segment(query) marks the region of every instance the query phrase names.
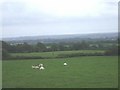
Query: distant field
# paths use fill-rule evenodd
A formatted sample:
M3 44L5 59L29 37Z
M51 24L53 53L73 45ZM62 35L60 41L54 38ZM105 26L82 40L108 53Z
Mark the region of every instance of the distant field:
M27 57L31 56L36 57L40 56L43 57L55 57L61 54L70 54L83 53L103 53L106 51L102 50L77 50L79 51L75 50L73 51L61 51L47 52L41 52L27 53L13 53L10 55L15 56L20 56Z
M8 60L3 61L3 88L117 88L118 86L118 60L117 56L93 56L89 57L81 57L62 59L43 59L45 60L40 59L34 60L36 59L26 60L14 60L6 61ZM40 64L38 63L43 63L45 66L45 70L42 71L33 69L30 67L35 64ZM63 66L64 61L68 62L68 66ZM30 54L36 55L37 54L33 53ZM18 54L13 54L16 55L20 55ZM46 54L49 55L50 53ZM23 55L25 54L20 54Z

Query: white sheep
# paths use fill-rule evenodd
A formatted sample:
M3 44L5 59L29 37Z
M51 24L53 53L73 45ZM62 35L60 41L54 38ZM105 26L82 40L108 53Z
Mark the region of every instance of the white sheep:
M40 70L44 70L45 68L44 67L40 67Z
M35 65L32 65L32 68L35 69L39 69L39 66Z
M63 65L66 66L67 66L67 65L66 61Z
M40 70L44 70L45 68L44 69L43 64L39 64L40 69L39 67Z

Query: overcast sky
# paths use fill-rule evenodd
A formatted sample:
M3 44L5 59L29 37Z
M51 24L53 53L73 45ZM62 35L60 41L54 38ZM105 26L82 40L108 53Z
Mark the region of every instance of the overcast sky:
M118 1L120 0L2 0L4 1L0 1L0 8L2 19L0 22L0 28L2 28L2 36L5 37L12 37L27 36L46 35L53 35L70 34L74 34L93 33L114 32L117 32L118 30L118 24L117 26L118 20Z

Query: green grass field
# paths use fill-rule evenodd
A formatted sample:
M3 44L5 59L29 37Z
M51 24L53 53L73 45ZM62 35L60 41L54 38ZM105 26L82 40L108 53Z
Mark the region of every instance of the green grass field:
M70 54L83 53L103 53L106 51L102 50L74 50L72 51L61 51L47 52L41 52L37 53L39 52L27 53L13 53L10 55L15 56L20 56L27 57L31 56L35 57L39 56L44 57L55 57L61 54Z
M7 61L9 60L3 61L3 88L117 88L118 86L118 60L117 56L91 56L89 57L81 57L69 58L63 59L65 58L59 59L47 59L41 60L43 59L20 60L13 60ZM40 64L38 63L43 63L45 67L45 70L41 71L41 70L32 69L31 66L35 64ZM63 66L64 61L68 62L68 66Z

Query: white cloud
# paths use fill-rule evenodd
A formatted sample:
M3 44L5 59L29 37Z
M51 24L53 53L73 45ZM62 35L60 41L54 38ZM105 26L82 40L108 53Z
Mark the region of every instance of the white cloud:
M95 17L101 16L107 14L111 14L109 15L113 14L113 15L117 14L117 8L118 8L117 6L118 0L4 0L3 2L3 6L4 4L8 4L8 6L9 12L7 10L7 13L11 13L10 12L10 10L18 11L11 15L15 16L13 15L18 14L16 15L21 14L22 14L23 17L25 14L29 15L35 13L41 14L42 13L53 16L58 18L65 17ZM10 5L11 3L11 7ZM115 5L112 5L113 4ZM9 8L10 6L10 9ZM23 11L20 11L21 10Z
M2 6L3 21L2 24L4 25L3 28L3 36L5 37L27 35L38 35L51 34L78 33L97 32L107 32L116 31L117 29L117 5L117 1L119 0L3 0L5 1L0 1L0 2Z
M24 2L25 2L27 6L29 11L34 12L32 11L43 12L47 14L49 14L54 16L63 17L72 17L70 16L76 17L74 16L81 17L85 17L85 16L89 17L87 16L92 17L99 16L103 13L107 12L106 11L105 9L107 8L107 10L112 10L111 12L114 13L112 12L116 13L117 10L114 10L118 7L117 6L116 4L116 7L114 7L105 3L107 2L107 3L109 2L117 4L117 2L119 1L117 0L24 0ZM109 12L111 11L107 11Z
M34 11L43 12L47 14L49 14L55 16L62 17L77 16L94 16L98 15L98 13L101 9L101 5L102 5L100 1L101 0L28 0L30 1L26 0L25 0L26 6L27 4L28 9L30 12Z

